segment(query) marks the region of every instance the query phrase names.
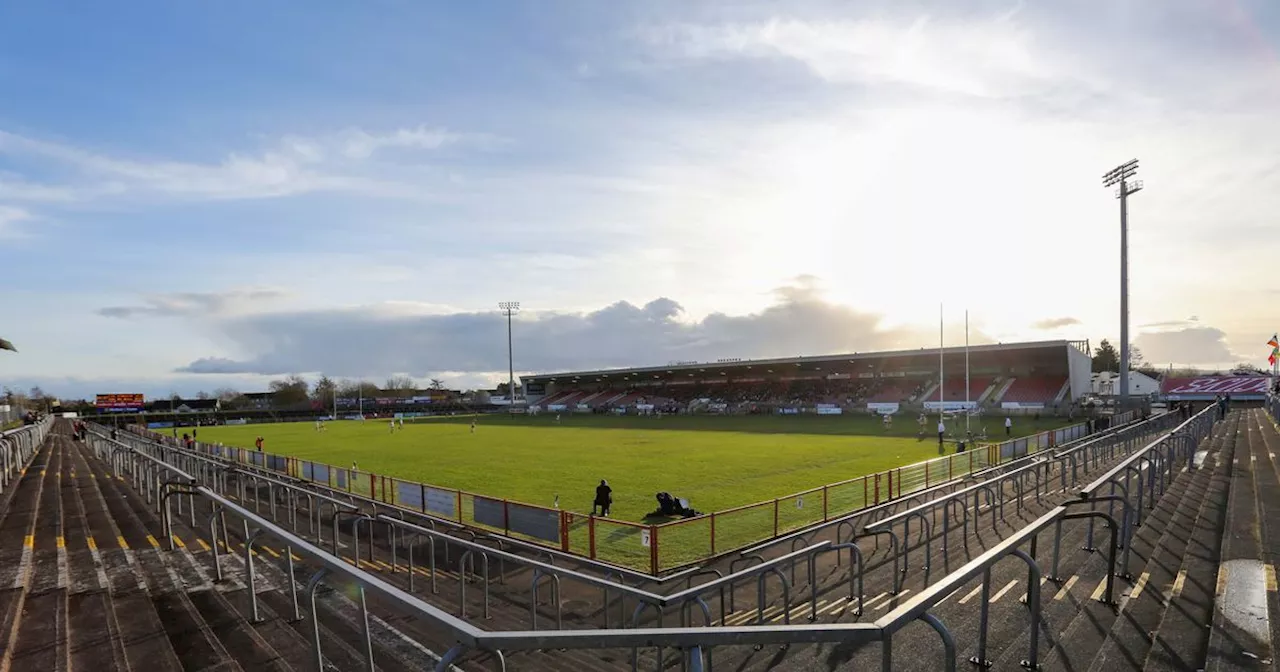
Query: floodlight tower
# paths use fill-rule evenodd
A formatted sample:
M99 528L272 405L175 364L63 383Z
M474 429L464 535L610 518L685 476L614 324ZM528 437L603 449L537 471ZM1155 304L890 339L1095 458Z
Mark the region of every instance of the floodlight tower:
M506 313L508 325L508 344L509 366L509 383L508 394L510 401L509 410L514 410L515 402L514 372L513 359L512 334L512 315L520 309L520 302L503 301L498 303L499 308Z
M1128 292L1128 254L1127 197L1143 188L1142 180L1130 180L1136 175L1138 167L1138 159L1134 158L1103 174L1104 187L1116 186L1116 197L1120 202L1120 225L1121 229L1120 248L1121 269L1120 274L1120 332L1120 394L1119 405L1121 409L1127 409L1129 400L1129 369L1130 363Z

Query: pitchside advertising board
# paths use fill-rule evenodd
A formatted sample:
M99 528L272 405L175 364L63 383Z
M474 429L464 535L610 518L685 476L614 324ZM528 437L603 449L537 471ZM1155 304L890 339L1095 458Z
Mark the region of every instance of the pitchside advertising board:
M944 411L953 411L973 409L977 406L977 402L969 401L970 402L958 401L927 401L922 405L926 410L933 411L941 410Z
M111 412L136 411L141 410L144 404L144 395L140 394L100 394L96 395L95 407L100 410Z
M1264 398L1271 384L1270 378L1266 376L1216 376L1212 377L1166 379L1162 386L1162 392L1166 399L1173 401L1211 399L1219 395L1230 395L1236 399Z

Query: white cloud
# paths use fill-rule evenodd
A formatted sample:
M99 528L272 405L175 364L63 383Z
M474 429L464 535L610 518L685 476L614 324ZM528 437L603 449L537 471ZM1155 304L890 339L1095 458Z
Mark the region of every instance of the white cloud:
M270 198L316 192L341 192L380 196L417 197L424 195L423 184L406 182L403 175L389 177L372 161L380 150L395 148L430 151L452 144L467 143L479 147L491 147L500 141L495 136L454 132L443 128L421 127L377 133L354 127L331 135L314 137L287 136L258 153L234 152L219 160L205 163L116 157L61 143L33 138L0 130L0 154L51 162L71 171L61 184L34 184L17 177L0 176L0 196L33 201L88 200L104 196L137 194L201 200Z
M1227 334L1218 328L1207 326L1185 326L1185 327L1140 333L1133 343L1142 351L1146 362L1156 366L1163 366L1168 364L1218 367L1230 365L1246 359L1232 352L1227 342Z
M825 81L839 83L902 84L985 97L1028 93L1028 87L1041 86L1062 76L1059 65L1041 49L1035 49L1035 34L1013 21L1013 13L978 19L956 19L921 16L817 21L775 18L762 22L709 25L679 24L647 28L640 34L660 55L694 59L781 58L794 60Z
M799 278L795 284L776 290L774 304L748 315L711 314L701 319L690 319L677 301L662 297L639 306L623 301L588 312L543 312L521 315L514 327L516 367L530 372L640 365L692 359L706 361L723 357L795 356L920 346L932 337L912 330L883 326L881 316L827 301L817 290L811 278ZM357 308L261 313L220 320L215 327L237 351L249 354L248 358L205 357L179 369L179 373L254 374L272 375L323 371L336 376L383 375L399 372L422 377L441 370L475 374L503 370L507 358L505 318L497 311L441 314L389 312L375 305ZM987 340L979 333L974 342Z
M153 317L191 317L200 318L217 317L238 313L250 308L259 307L284 297L288 294L278 289L260 288L213 293L193 292L161 294L145 297L143 305L131 306L114 306L101 308L96 312L101 316L115 318Z
M1081 321L1074 317L1062 317L1058 318L1047 318L1036 321L1032 324L1032 328L1039 330L1054 330L1061 329L1066 327L1080 325Z
M422 126L412 129L401 129L385 134L372 134L360 129L351 129L340 135L343 154L354 159L367 159L379 150L392 148L428 150L437 149L447 145L469 140L479 140L482 136L469 135L453 132L443 128L430 128Z
M13 237L21 235L17 225L25 221L31 220L33 217L28 211L12 206L7 206L0 203L0 238Z

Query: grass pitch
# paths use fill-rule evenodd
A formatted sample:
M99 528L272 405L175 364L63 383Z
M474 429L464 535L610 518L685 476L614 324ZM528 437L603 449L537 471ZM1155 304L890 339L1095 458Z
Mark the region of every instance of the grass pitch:
M311 422L199 428L199 440L251 448L256 436L264 436L266 451L348 468L354 460L360 470L496 497L552 507L558 494L561 509L587 513L600 478L608 480L614 492L613 518L640 522L656 505L654 493L665 490L686 499L699 511L709 512L765 500L938 456L933 417L924 441L917 440L915 419L897 418L891 431L885 432L876 419L863 416L625 417L563 415L560 424L547 414L533 417L481 416L474 434L470 432L471 417L445 417L407 421L404 430L390 431L386 420L328 422L326 432L318 433ZM1057 419L1016 418L1014 435L1026 435L1064 425ZM1003 434L1002 420L987 419L989 432Z

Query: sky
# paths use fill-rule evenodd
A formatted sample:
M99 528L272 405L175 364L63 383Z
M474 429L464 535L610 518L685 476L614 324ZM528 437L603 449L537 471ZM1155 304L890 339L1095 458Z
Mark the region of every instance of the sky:
M506 378L508 327L497 302L520 301L512 327L515 370L529 372L934 346L944 303L947 345L963 343L966 309L974 342L1119 338L1119 206L1101 174L1134 157L1145 186L1129 202L1132 340L1152 364L1209 367L1266 362L1266 341L1280 326L1275 260L1280 252L1280 6L1268 0L881 1L779 2L416 1L175 3L141 0L129 3L2 3L0 18L0 334L20 350L0 353L0 384L75 398L104 392L187 393L224 387L252 391L287 373L381 380L394 373L470 389Z

